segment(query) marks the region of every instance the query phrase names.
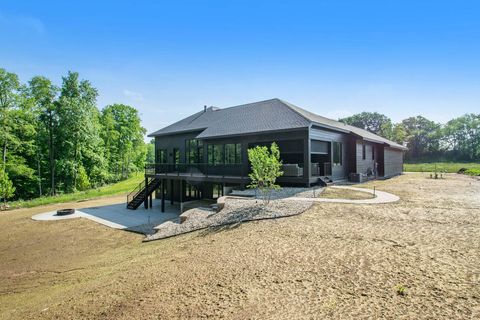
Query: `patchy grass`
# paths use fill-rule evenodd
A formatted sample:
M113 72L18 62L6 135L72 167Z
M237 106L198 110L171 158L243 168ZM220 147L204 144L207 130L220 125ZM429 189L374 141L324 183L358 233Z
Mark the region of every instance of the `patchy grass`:
M396 286L396 290L397 294L401 296L405 296L407 294L406 287L400 284Z
M480 170L480 163L466 163L444 162L434 162L430 163L416 163L412 164L404 163L404 171L409 172L435 172L435 167L438 172L456 173L462 168Z
M365 192L358 191L345 189L331 188L327 187L319 196L320 198L337 199L361 200L366 199L370 199L374 197L373 195Z
M30 200L21 200L10 202L9 203L10 208L14 209L19 208L28 208L43 205L85 200L92 199L100 197L117 195L122 194L126 194L132 190L141 182L144 177L143 173L138 173L130 178L119 182L95 189L92 189L85 191L59 195L55 196L49 196L37 198Z

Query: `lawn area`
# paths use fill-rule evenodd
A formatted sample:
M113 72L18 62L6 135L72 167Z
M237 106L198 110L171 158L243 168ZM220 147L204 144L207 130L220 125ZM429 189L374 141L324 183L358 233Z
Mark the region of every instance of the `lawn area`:
M122 181L95 189L92 189L85 191L59 195L55 196L48 196L25 201L21 200L9 202L9 206L12 208L28 208L43 205L60 203L92 199L100 197L126 194L133 190L144 178L144 174L139 172L130 178Z
M317 204L301 215L281 219L244 223L222 228L208 229L158 241L142 243L142 235L111 229L86 219L55 221L34 221L30 219L33 214L63 206L78 208L98 206L125 201L123 196L100 198L83 202L13 210L0 213L0 284L0 319L276 319L345 319L360 318L387 319L480 319L480 209L480 180L465 175L447 174L444 179L429 179L427 174L412 173L381 181L371 181L360 186L394 193L402 198L399 202L376 205L325 203Z
M480 170L480 163L466 163L444 162L435 162L431 163L416 163L412 164L406 163L404 165L404 171L409 172L434 172L436 167L436 170L440 172L457 173L461 168L472 169Z

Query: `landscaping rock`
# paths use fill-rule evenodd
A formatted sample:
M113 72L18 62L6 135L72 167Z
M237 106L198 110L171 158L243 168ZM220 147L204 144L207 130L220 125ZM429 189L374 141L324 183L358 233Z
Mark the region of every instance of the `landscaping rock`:
M143 241L149 241L161 239L210 227L216 227L248 221L279 218L297 215L305 211L311 207L312 203L307 201L289 201L275 200L271 201L269 205L265 207L262 202L255 199L248 199L223 197L224 207L220 212L213 212L205 209L197 208L186 211L181 216L182 223L166 222L156 227L157 233L147 236Z

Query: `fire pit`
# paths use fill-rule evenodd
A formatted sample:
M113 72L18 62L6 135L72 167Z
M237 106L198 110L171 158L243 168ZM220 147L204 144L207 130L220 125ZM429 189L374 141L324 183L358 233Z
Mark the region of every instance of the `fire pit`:
M69 215L75 213L75 209L60 209L62 210L57 210L57 211L56 215L58 216L62 216Z

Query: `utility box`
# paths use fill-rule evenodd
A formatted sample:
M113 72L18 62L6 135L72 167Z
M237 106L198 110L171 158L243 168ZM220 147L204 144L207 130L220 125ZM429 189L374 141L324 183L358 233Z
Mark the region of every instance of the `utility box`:
M362 181L362 174L358 173L350 173L349 178L350 181L353 182L361 183Z

